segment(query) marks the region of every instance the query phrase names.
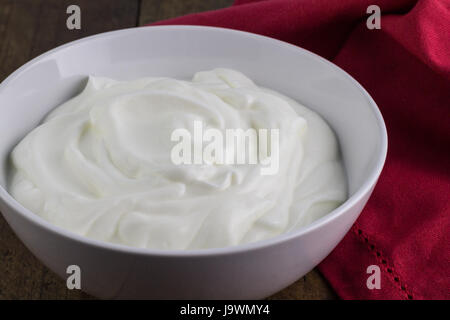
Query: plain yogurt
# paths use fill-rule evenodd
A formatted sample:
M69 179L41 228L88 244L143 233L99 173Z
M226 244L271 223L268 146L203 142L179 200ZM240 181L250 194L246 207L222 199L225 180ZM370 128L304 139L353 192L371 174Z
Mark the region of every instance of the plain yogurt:
M13 169L10 192L21 204L54 225L90 238L137 247L156 249L196 249L225 247L267 239L296 228L304 226L332 211L346 199L346 181L336 138L332 130L320 116L297 102L276 92L259 87L241 73L227 69L216 69L196 73L191 82L165 78L145 78L129 81L119 81L98 77L89 77L86 87L80 94L55 109L17 145L11 154ZM171 138L174 131L181 128L191 132L199 121L206 128L213 128L223 132L228 129L276 129L279 134L277 173L268 175L261 174L263 163L251 164L221 163L183 164L175 163L171 156L176 143ZM262 149L260 144L247 147Z

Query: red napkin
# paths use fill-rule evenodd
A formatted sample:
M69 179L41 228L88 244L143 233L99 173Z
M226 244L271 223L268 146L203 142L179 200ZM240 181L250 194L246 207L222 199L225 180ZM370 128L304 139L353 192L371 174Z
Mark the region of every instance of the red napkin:
M450 299L450 208L449 204L450 178L450 0L258 0L238 0L231 8L186 16L164 21L157 24L181 24L218 26L248 31L284 40L312 51L332 61L348 72L365 87L377 103L386 121L389 139L389 147L386 165L372 196L357 222L339 245L318 267L341 298L348 299ZM367 6L377 4L381 9L381 30L369 30L366 26ZM367 289L367 267L371 265L378 265L381 271L381 289Z

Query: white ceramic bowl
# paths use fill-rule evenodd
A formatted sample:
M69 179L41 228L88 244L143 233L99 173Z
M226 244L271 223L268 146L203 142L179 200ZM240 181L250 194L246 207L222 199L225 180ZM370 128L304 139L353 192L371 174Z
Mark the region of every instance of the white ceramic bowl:
M183 26L165 26L128 29L101 34L64 45L37 57L16 71L0 85L0 209L10 226L33 254L61 277L66 278L66 267L73 264L80 265L82 290L100 298L157 298L222 299L264 298L284 288L311 270L332 251L353 224L370 196L384 163L387 149L387 135L382 117L375 103L364 89L346 73L331 63L310 52L286 43L254 34L218 28ZM123 79L129 79L146 76L168 76L178 78L189 78L197 71L211 69L216 67L227 67L240 70L258 84L284 93L316 111L326 119L338 136L348 177L349 197L344 204L329 214L306 227L265 241L235 247L190 251L159 251L135 248L96 241L79 236L48 223L22 206L7 193L7 180L10 151L50 110L79 92L88 74Z

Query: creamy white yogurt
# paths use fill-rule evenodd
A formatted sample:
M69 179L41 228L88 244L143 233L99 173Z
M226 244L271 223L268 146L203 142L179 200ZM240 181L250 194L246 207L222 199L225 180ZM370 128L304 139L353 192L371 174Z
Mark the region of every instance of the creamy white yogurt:
M130 81L117 81L105 78L91 77L82 93L58 107L45 118L42 124L29 133L12 151L13 174L10 189L11 193L21 204L51 223L81 235L96 239L138 247L157 249L192 249L224 247L266 239L308 224L333 210L346 199L346 182L336 139L331 129L317 114L296 102L280 94L257 86L241 73L226 68L196 73L192 81L183 81L166 78L146 78ZM275 175L261 175L261 164L252 165L226 164L178 165L171 161L171 151L176 142L171 141L171 133L176 129L183 128L192 131L194 121L201 121L206 127L221 129L279 129L279 168Z

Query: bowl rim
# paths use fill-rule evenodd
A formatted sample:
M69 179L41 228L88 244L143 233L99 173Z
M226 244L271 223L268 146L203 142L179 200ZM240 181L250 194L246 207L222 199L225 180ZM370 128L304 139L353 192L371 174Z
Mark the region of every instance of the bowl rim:
M6 187L0 186L0 200L13 212L20 215L35 225L58 236L100 249L128 254L176 258L209 257L243 253L244 252L260 250L283 243L312 232L327 224L331 223L359 202L374 187L383 168L386 159L388 142L387 132L383 117L377 105L369 94L356 80L340 67L316 54L300 47L277 39L249 32L225 28L217 27L186 25L168 25L164 26L152 26L134 27L101 33L72 41L45 52L29 61L17 69L0 83L0 96L8 84L14 80L31 66L57 52L82 43L102 38L114 37L120 34L139 32L155 32L166 29L200 32L206 31L215 32L223 32L253 38L260 41L267 41L281 47L297 50L303 54L316 59L332 68L349 81L360 91L367 100L367 104L374 115L379 128L380 146L380 152L373 167L360 187L343 203L331 212L307 225L298 229L283 233L271 238L246 244L217 248L186 250L173 250L151 249L135 247L98 240L79 235L73 232L52 224L23 206L7 192Z

